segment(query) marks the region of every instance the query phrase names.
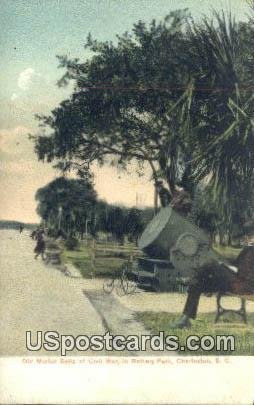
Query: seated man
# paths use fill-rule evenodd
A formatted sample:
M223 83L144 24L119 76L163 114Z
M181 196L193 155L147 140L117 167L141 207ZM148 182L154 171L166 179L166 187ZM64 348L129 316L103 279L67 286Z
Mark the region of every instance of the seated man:
M225 293L230 293L236 295L242 295L246 296L254 294L254 246L247 246L240 253L235 263L237 267L237 272L233 271L232 267L224 263L220 263L214 260L208 263L201 268L197 270L195 275L192 279L189 286L187 299L185 305L182 317L171 327L180 328L186 328L191 326L190 319L195 319L197 312L200 297L202 293L214 293L218 292Z

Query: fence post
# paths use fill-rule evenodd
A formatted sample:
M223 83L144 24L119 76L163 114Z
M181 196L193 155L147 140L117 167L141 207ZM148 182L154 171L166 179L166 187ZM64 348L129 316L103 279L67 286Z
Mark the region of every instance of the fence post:
M95 276L96 268L95 264L96 250L96 245L94 237L92 240L91 247L91 263L92 275L93 279Z
M134 254L132 249L130 252L129 258L129 262L130 268L132 268L133 262L133 260Z

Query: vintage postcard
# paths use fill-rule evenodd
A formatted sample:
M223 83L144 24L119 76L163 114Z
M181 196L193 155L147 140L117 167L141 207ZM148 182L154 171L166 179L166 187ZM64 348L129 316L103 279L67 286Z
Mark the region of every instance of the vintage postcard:
M0 203L0 348L0 404L254 404L253 360L254 352L254 47L254 0L1 0L1 18L0 175L1 198Z

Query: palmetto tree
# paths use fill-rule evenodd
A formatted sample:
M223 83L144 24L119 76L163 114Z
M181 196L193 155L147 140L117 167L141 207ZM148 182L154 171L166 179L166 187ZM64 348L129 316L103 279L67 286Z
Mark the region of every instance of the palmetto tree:
M254 37L253 23L250 19L249 24L237 24L230 15L226 18L224 14L219 15L215 13L213 22L205 18L202 25L194 25L191 29L192 61L198 69L194 74L196 91L193 102L193 125L194 129L190 143L195 152L193 161L194 177L199 181L206 178L206 183L211 192L218 209L223 216L225 223L230 226L236 214L246 209L248 193L253 178L254 162L254 97L253 93L254 87L253 67Z

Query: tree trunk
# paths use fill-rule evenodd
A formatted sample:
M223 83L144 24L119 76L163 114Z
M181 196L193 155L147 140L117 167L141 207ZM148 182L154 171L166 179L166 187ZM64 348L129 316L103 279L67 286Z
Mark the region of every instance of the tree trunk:
M154 187L154 215L156 215L158 211L158 193L156 185Z

